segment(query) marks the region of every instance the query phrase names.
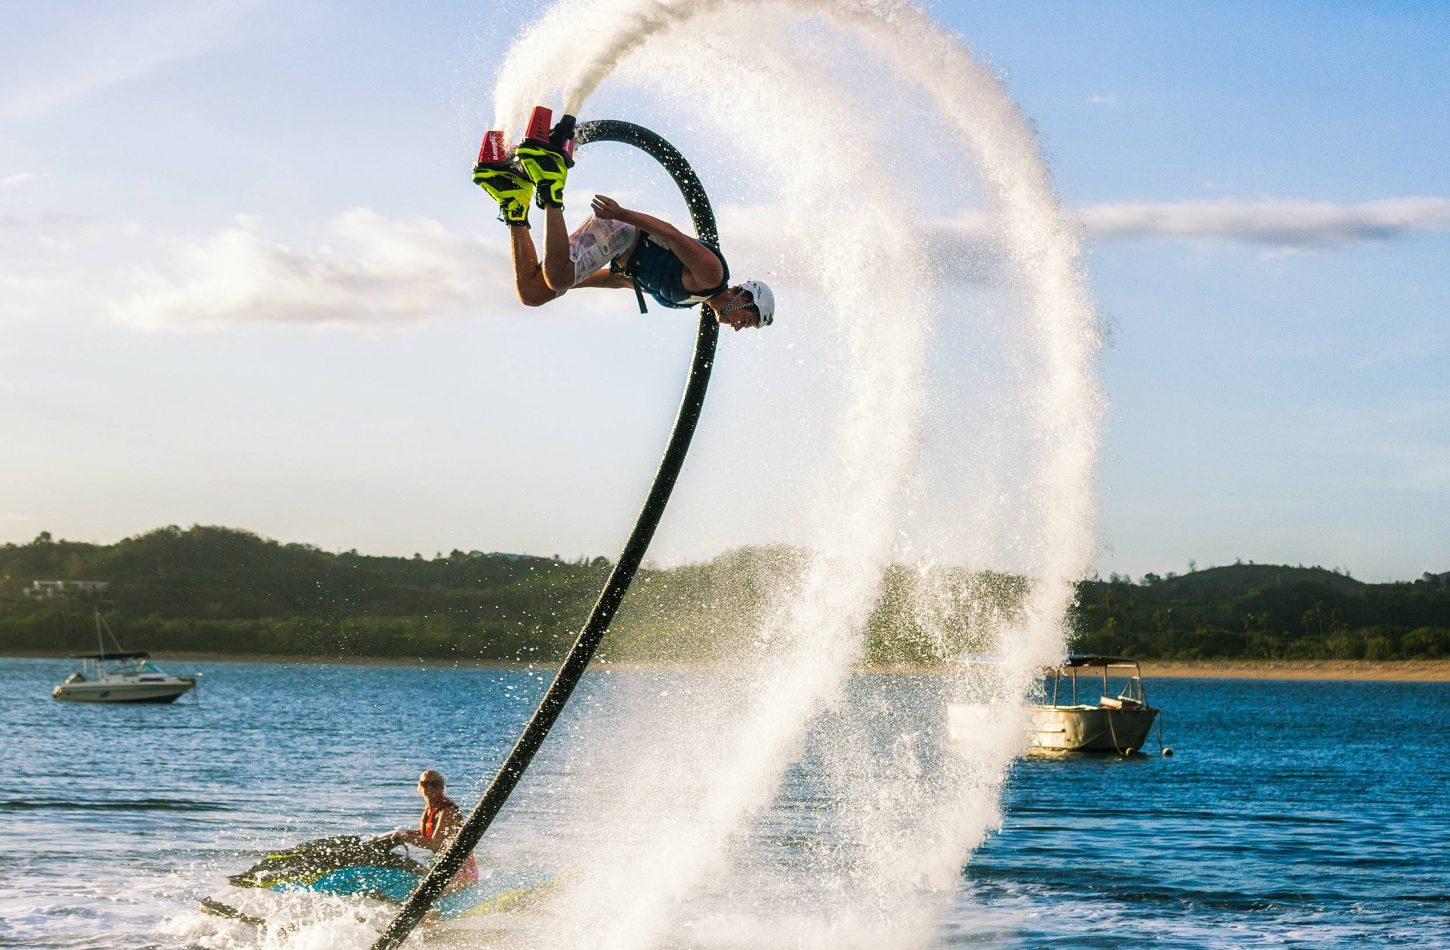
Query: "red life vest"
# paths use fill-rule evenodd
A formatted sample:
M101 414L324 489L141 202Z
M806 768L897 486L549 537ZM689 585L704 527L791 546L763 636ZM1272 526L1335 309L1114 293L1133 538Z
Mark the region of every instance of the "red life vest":
M429 805L425 807L420 819L420 834L429 841L433 839L435 830L443 814L449 811L458 812L458 806L451 800L445 797L437 807Z
M441 823L441 818L450 811L458 813L459 809L455 802L445 797L437 807L426 806L420 818L419 832L423 839L431 844L434 838L435 831ZM473 855L469 853L450 883L450 888L472 885L478 880L478 871Z

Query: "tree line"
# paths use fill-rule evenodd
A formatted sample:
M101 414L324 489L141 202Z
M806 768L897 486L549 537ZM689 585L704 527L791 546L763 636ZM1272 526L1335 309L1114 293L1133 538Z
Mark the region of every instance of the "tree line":
M474 550L407 558L327 552L306 544L282 544L235 528L170 526L107 545L57 540L44 532L29 544L0 544L0 650L12 653L88 652L95 646L92 611L100 606L127 647L167 652L552 662L562 656L590 609L612 564L604 557L567 560ZM1394 584L1364 584L1339 571L1299 567L1239 564L1162 577L1091 579L1082 582L1070 617L1074 649L1149 658L1408 659L1450 656L1450 592L1441 576ZM769 632L784 625L772 615L804 581L807 553L785 546L760 546L729 551L705 563L641 570L600 652L603 658L628 661L715 660L775 649ZM887 571L868 623L863 662L934 665L973 651L991 651L999 632L1019 619L1029 580L1002 572L896 566ZM107 581L105 592L34 596L28 589L34 580Z
M1173 576L1146 575L1139 583L1118 576L1081 582L1073 624L1081 650L1151 658L1192 659L1213 658L1393 660L1450 657L1450 576L1426 574L1414 581L1375 584L1360 582L1342 571L1321 568L1237 563Z

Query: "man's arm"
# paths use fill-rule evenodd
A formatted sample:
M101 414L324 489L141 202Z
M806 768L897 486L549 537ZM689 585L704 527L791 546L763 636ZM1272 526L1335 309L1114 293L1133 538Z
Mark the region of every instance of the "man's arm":
M644 213L624 208L612 199L599 194L593 201L592 208L597 217L608 220L618 220L631 225L653 236L662 243L681 261L687 273L685 283L686 289L698 291L714 287L722 281L724 274L719 258L709 249L694 238L687 235L665 221Z
M602 268L575 284L575 288L585 287L608 288L632 288L633 284L632 279L622 274L612 274L607 266Z

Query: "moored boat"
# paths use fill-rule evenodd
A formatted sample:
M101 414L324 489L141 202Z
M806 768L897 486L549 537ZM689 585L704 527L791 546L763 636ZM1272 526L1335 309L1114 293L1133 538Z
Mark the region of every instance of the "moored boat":
M196 686L196 676L173 676L160 669L145 651L123 651L98 610L95 614L99 651L93 654L73 654L71 658L82 660L82 670L72 674L52 690L54 699L64 701L106 703L171 703ZM113 651L105 650L105 639L108 635L117 648Z
M1118 657L1072 654L1061 664L1045 671L1045 702L1032 705L1031 748L1049 751L1100 751L1126 754L1141 750L1159 712L1148 703L1138 660ZM1100 693L1095 700L1080 701L1079 692ZM1079 673L1084 682L1080 689Z
M1130 754L1141 750L1160 712L1148 703L1138 661L1120 657L1071 654L1061 663L1043 669L1041 701L1028 705L1028 751L1059 752L1112 752ZM958 702L947 704L948 733L955 743L965 743L983 729L991 729L1002 720L1003 708L1000 703Z

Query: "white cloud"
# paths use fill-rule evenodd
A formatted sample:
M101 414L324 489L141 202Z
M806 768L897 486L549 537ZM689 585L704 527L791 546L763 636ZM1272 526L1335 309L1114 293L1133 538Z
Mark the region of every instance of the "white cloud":
M35 179L37 175L31 172L20 172L12 174L0 179L0 187L14 187Z
M136 271L139 293L113 306L113 313L126 322L149 327L211 326L241 322L374 325L419 323L472 311L483 302L513 297L512 271L502 239L494 245L454 234L436 221L424 218L396 222L368 209L356 209L337 217L328 228L328 242L310 250L297 250L267 238L258 219L240 217L236 225L207 238L174 242L172 265L163 272L150 267Z
M1118 101L1118 97L1114 95L1095 94L1088 97L1087 102L1092 105L1116 105Z
M1284 248L1320 248L1396 238L1422 231L1450 231L1450 199L1433 197L1411 197L1348 205L1293 200L1245 202L1233 201L1193 201L1169 203L1102 205L1083 209L1079 214L1090 235L1100 239L1163 237L1222 240Z
M1245 202L1224 200L1137 204L1130 203L1093 206L1075 212L1089 237L1098 241L1161 238L1209 240L1256 245L1280 253L1394 239L1422 232L1450 232L1450 198L1412 197L1350 205L1290 200ZM968 211L952 219L928 223L932 243L948 254L985 261L992 252L991 221L983 211Z
M210 237L170 242L171 260L163 267L148 266L134 271L135 293L111 306L113 314L126 322L145 327L201 327L250 322L366 326L403 325L516 307L513 273L502 228L483 237L461 236L430 219L392 220L365 208L339 215L328 227L326 241L304 250L268 238L260 221L248 217ZM1162 237L1230 241L1287 251L1388 239L1420 231L1450 231L1450 198L1406 198L1348 206L1296 201L1214 202L1102 205L1078 212L1090 236L1102 240ZM927 223L928 243L941 263L959 279L993 282L1003 265L986 214L968 211L952 220ZM797 275L790 264L793 254L767 208L728 206L720 210L733 258L742 264L776 261L769 274L788 280ZM593 312L610 313L609 294L587 294L574 304Z

